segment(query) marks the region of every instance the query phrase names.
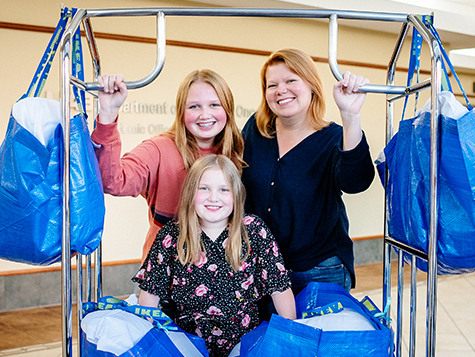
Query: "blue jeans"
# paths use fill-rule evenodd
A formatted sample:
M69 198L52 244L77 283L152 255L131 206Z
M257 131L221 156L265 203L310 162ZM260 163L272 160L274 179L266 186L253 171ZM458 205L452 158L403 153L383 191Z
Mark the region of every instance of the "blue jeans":
M348 293L351 289L352 281L350 273L347 268L336 255L325 260L313 268L309 270L301 272L290 271L290 275L292 284L292 290L295 296L311 282L335 283L343 287ZM258 303L260 321L269 321L272 313L277 314L271 296L264 296Z

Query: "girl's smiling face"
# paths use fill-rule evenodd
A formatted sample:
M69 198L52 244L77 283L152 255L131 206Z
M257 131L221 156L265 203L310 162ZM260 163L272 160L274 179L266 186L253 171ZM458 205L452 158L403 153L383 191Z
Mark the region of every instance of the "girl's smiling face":
M278 62L268 67L266 73L266 100L270 108L275 115L281 119L306 119L312 96L312 92L310 86L299 76L288 68L284 62Z
M228 223L228 219L233 211L234 205L233 195L231 185L226 179L222 170L218 168L213 169L207 169L202 175L195 198L195 210L200 219L201 228L205 231L208 229L219 230L224 230Z
M207 83L199 81L191 83L189 90L185 106L185 110L184 117L185 125L188 130L195 138L200 148L208 148L212 146L214 141L215 136L219 134L225 127L227 119L227 114L222 106L217 94L213 87Z

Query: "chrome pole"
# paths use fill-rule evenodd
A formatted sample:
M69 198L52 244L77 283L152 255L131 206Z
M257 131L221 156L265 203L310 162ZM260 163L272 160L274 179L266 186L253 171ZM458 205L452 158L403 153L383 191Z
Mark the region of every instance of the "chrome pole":
M94 79L97 83L97 79L101 72L101 62L99 53L90 18L86 18L83 22L86 36L91 56L94 75ZM102 241L94 253L94 267L95 277L94 284L95 288L94 293L94 300L97 302L102 295ZM93 103L93 117L95 123L98 113L98 100L97 96L94 96ZM88 301L92 301L91 293L89 290ZM90 274L89 281L92 287L92 277ZM91 263L91 259L89 256L89 267Z
M438 42L418 17L410 14L409 18L428 44L431 55L431 76L432 80L431 93L431 126L430 130L431 134L430 153L430 218L429 231L428 264L427 299L427 319L426 354L429 357L435 356L436 338L437 293L437 237L438 215L438 163L439 149L438 145L439 131L439 111L438 96L440 92L442 73L442 55Z
M71 267L70 222L70 205L69 194L70 190L69 171L69 162L70 124L69 120L70 115L69 80L69 75L71 58L70 57L72 42L72 37L70 33L65 33L61 50L62 66L61 65L62 75L61 87L62 99L62 121L64 144L63 170L62 177L63 185L62 189L63 193L63 216L62 239L62 258L61 273L62 295L62 342L62 352L63 356L72 356L72 313L71 290Z
M416 326L417 304L417 257L413 255L411 258L411 287L410 310L410 317L409 340L409 357L415 357L416 330Z
M441 57L439 45L434 41L434 56L432 56L432 66L431 71L433 80L433 84L431 94L431 145L430 168L430 190L431 194L429 242L428 253L429 258L428 263L428 279L427 294L428 298L427 321L427 356L435 357L436 337L437 294L437 237L438 215L438 166L439 150L438 146L439 124L439 116L438 95L440 91L441 81Z
M82 268L83 255L78 253L76 257L76 269L77 281L76 300L77 322L76 327L78 332L77 337L77 350L78 356L82 356L82 343L81 324L83 316L82 317L83 299L83 266Z
M70 206L70 87L69 76L70 78L72 40L76 29L77 29L85 11L83 9L79 9L71 21L69 26L65 31L63 37L60 51L61 55L61 79L60 83L62 116L62 123L64 143L63 154L63 185L62 189L63 195L63 216L62 239L62 263L61 267L62 287L62 352L63 356L72 356L72 304L71 265Z
M387 206L388 204L386 194L384 197L384 223L384 252L383 293L383 306L387 305L391 298L391 247L386 240L389 234L387 224ZM404 22L401 28L392 56L388 65L386 84L388 86L393 86L396 69L396 64L399 58L403 45L404 41L407 36L409 26L408 22ZM387 100L386 113L386 128L385 147L389 142L394 134L393 116L394 112L392 101ZM389 308L386 314L385 326L390 327L390 319L391 313ZM386 165L385 170L385 178L384 187L387 187L389 173Z
M403 271L404 263L404 259L403 255L404 253L401 249L398 252L398 289L397 310L397 314L396 349L396 357L402 356L402 340L403 318L403 303L404 281L404 269Z
M126 8L104 9L87 9L88 17L130 16L155 16L158 12L162 12L167 16L190 16L245 17L260 17L283 18L329 18L333 13L342 19L393 22L407 22L407 14L378 12L353 11L337 10L307 9L275 9L253 8L203 8L181 7L151 7L147 8Z

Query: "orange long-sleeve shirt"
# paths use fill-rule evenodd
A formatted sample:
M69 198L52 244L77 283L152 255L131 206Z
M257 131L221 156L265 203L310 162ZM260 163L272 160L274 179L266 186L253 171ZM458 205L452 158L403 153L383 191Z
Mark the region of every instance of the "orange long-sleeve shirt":
M120 135L116 123L105 125L98 122L91 136L94 143L100 146L96 150L104 188L104 192L116 196L131 196L136 197L140 195L145 198L149 207L149 228L143 248L142 261L145 259L157 233L164 224L177 215L180 193L186 174L182 157L177 148L174 141L168 137L163 135L155 136L142 142L132 150L121 157L121 149L122 145ZM206 155L215 152L215 148L201 149L201 155Z

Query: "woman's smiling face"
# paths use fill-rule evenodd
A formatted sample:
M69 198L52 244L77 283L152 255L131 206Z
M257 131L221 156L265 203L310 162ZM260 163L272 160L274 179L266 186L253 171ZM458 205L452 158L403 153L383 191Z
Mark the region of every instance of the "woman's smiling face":
M281 119L306 119L312 96L312 92L310 86L300 77L294 72L289 69L284 62L278 62L268 67L266 73L266 100L270 108L275 115Z
M188 130L195 138L199 146L203 148L208 148L212 146L216 135L222 131L226 124L227 118L227 114L222 106L217 94L213 87L207 83L198 81L191 84L189 90L185 106L185 111L184 115L185 125Z
M232 190L230 183L227 181L223 172L220 168L215 168L211 169L207 169L203 174L200 180L197 192L195 198L195 210L200 219L201 226L206 232L206 228L217 228L221 230L225 228L228 222L229 217L233 211L234 207L234 202Z

